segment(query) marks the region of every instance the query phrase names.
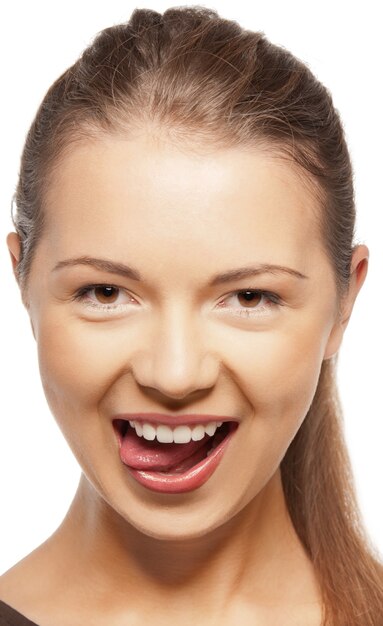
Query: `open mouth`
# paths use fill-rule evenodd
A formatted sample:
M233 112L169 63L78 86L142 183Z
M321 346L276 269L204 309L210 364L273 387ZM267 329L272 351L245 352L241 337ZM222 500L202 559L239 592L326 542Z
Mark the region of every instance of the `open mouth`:
M118 437L120 458L131 474L136 480L151 490L170 493L180 493L192 490L202 485L210 477L217 467L231 438L238 427L238 422L228 421L212 424L199 424L199 431L193 426L180 425L173 429L161 430L161 426L152 425L154 430L146 429L142 430L142 423L138 425L121 419L115 419L113 425ZM153 436L154 432L160 438L173 438L180 440L183 436L186 443L177 443L173 440L168 442L158 441L157 437ZM213 434L201 431L201 427L207 430ZM190 429L193 433L194 439L190 438ZM144 435L154 438L147 440Z

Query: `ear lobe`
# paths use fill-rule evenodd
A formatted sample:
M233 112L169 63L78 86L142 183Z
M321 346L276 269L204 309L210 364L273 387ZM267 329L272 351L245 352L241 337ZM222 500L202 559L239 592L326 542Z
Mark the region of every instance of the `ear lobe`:
M32 319L30 317L30 323L33 336L36 341L36 336L33 323Z
M329 359L335 355L338 351L342 342L344 330L345 328L342 324L342 322L338 320L333 326L329 337L326 346L325 352L323 358L323 360Z
M344 332L347 326L352 313L356 298L366 278L368 268L369 250L365 245L359 245L354 248L350 271L350 282L348 292L342 297L339 315L331 331L326 347L324 359L332 358L340 348Z

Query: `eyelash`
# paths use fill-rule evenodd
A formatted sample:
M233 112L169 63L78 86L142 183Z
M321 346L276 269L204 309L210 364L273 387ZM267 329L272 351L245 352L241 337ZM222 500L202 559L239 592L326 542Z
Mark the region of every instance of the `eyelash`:
M229 297L245 293L250 293L260 296L268 301L268 304L259 304L253 309L240 308L239 309L223 306L220 308L230 312L236 311L235 315L247 318L261 314L270 307L275 307L284 306L281 298L275 293L261 289L245 288L228 293L220 304ZM95 289L105 287L116 289L120 292L125 291L124 289L115 285L107 283L101 283L99 284L89 284L79 289L73 296L72 300L81 302L86 306L93 309L104 312L109 312L113 313L124 310L127 304L107 304L97 303L86 298L87 295Z

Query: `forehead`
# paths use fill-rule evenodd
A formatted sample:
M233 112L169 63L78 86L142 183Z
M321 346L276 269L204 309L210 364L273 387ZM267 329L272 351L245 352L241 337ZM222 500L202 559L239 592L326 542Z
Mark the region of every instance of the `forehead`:
M49 237L45 238L55 256L82 254L127 257L131 259L131 254L148 254L155 249L157 257L174 261L176 255L187 251L201 254L200 261L241 252L244 259L252 254L261 262L307 264L312 247L321 248L318 221L319 207L308 184L291 163L264 151L237 148L196 153L167 142L159 142L145 134L134 139L110 136L99 140L75 145L62 159L47 193L46 228Z

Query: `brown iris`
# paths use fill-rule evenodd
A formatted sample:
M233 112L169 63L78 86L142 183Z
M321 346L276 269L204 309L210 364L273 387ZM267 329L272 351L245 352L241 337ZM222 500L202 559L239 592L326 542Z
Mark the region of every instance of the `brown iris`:
M95 287L94 290L95 295L98 301L103 304L110 303L114 304L119 294L119 288L111 286L105 285L100 285L102 286Z
M238 300L241 304L248 304L253 305L253 307L257 306L261 300L262 298L262 294L261 292L251 291L240 291L242 292L237 292L237 296ZM243 298L243 302L241 302L241 298Z

